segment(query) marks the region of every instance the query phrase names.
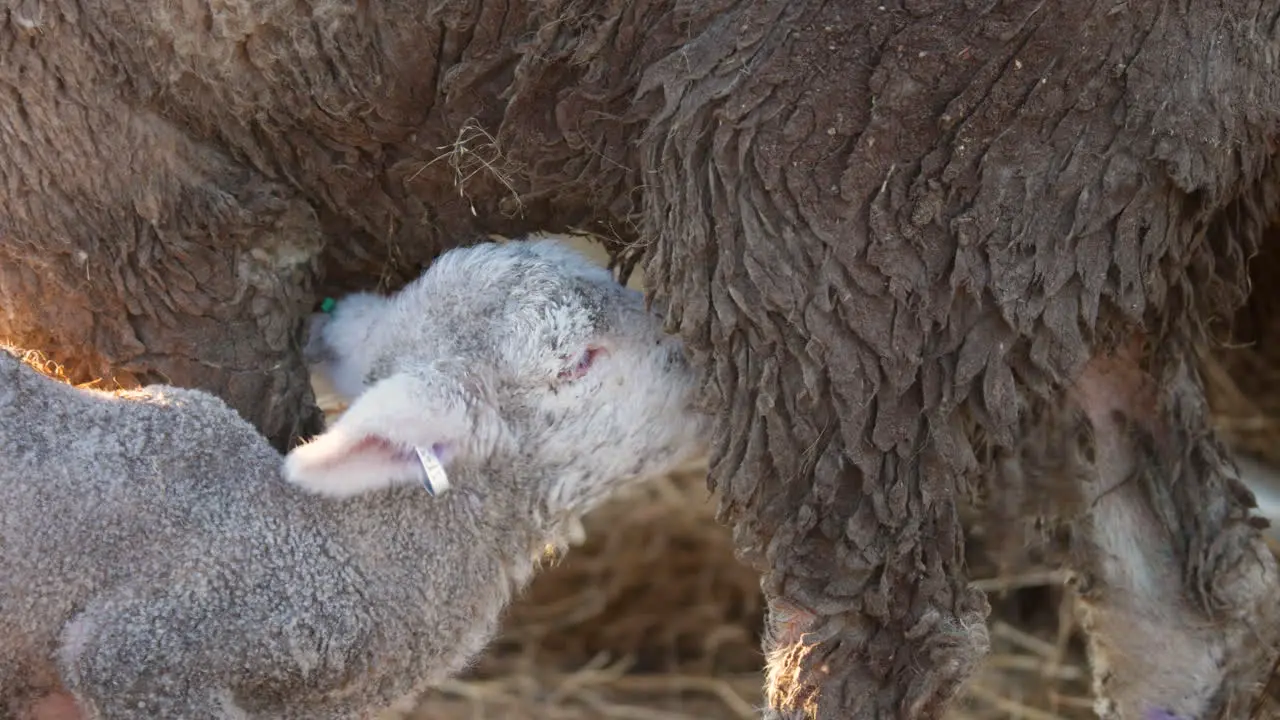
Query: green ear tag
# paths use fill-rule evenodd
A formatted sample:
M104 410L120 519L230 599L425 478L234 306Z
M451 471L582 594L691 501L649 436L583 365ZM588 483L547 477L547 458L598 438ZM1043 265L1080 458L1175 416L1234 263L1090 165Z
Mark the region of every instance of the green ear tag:
M331 313L337 302L331 297L327 297L323 299L320 307L321 311L326 314Z

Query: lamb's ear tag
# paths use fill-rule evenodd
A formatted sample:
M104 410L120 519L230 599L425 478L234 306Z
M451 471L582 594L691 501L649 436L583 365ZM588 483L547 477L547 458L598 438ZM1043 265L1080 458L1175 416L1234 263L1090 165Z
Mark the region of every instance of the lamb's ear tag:
M445 468L436 455L432 450L415 447L414 449L424 472L423 485L426 491L433 497L446 491L450 484Z

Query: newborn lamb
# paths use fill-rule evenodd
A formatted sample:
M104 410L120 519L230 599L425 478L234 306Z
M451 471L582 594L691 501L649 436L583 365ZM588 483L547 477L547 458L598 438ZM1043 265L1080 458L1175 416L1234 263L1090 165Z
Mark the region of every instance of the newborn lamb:
M551 240L457 249L439 258L423 276L391 298L352 295L314 327L309 351L353 404L331 429L283 458L224 402L203 392L160 386L116 394L77 389L37 374L9 351L0 356L0 717L24 717L70 707L65 691L74 695L84 716L109 719L359 718L461 670L491 639L505 605L531 578L547 543L562 544L571 520L637 479L666 472L700 452L705 419L691 408L694 378L679 349L637 294L616 284L607 272Z

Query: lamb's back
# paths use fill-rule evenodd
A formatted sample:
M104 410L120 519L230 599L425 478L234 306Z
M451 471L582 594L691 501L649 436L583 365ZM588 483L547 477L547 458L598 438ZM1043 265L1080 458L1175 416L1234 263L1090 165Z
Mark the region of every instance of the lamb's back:
M179 558L214 554L249 555L253 536L265 532L264 523L275 522L260 511L265 504L287 505L292 494L278 477L280 457L247 422L220 400L203 392L158 386L121 394L79 390L46 377L19 362L12 352L0 351L0 443L6 458L0 465L0 632L46 639L93 594L143 575L163 576Z

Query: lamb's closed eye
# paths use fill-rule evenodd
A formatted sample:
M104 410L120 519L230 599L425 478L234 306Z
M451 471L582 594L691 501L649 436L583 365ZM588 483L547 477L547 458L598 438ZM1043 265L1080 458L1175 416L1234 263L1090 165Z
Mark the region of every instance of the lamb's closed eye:
M584 377L591 369L596 360L603 356L606 352L602 347L588 346L562 369L557 377L560 381L572 381Z

